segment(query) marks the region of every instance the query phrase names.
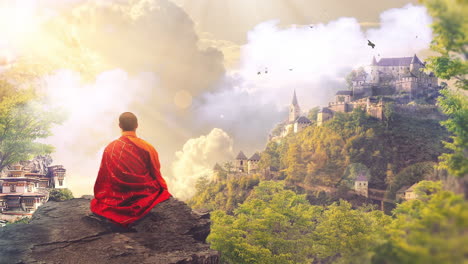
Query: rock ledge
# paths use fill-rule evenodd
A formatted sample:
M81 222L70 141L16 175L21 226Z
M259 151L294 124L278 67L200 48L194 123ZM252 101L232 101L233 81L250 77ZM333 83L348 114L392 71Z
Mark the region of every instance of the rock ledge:
M143 263L166 264L170 263L185 264L219 264L219 252L210 249L205 240L210 231L210 225L209 214L200 214L193 211L184 203L173 198L159 204L146 216L135 225L133 230L122 229L90 215L89 205L91 196L84 197L63 202L48 202L34 213L30 224L21 224L9 225L0 229L0 263L17 264L41 263L81 264L110 263L114 264Z

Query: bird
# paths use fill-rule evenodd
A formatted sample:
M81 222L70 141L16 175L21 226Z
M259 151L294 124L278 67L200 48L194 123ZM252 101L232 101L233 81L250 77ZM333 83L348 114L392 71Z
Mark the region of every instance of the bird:
M417 38L418 38L417 34L416 37Z
M314 26L312 25L308 26L311 28L314 28Z
M268 74L268 69L266 67L265 71L265 74Z
M369 40L368 41L368 45L372 47L374 50L375 44L373 43Z
M292 71L294 69L290 68L289 71Z
M261 75L261 72L260 71L256 74Z

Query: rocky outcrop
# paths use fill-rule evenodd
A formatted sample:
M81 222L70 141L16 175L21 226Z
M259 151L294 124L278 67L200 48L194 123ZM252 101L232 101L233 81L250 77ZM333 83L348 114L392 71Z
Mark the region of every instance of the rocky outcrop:
M92 215L89 209L90 196L63 202L48 202L35 212L30 223L9 225L0 229L0 263L14 264L35 263L85 264L106 263L118 264L123 263L147 263L214 264L219 262L219 252L210 249L205 240L210 231L210 225L209 214L200 214L191 210L186 204L173 198L159 204L130 230L119 227Z

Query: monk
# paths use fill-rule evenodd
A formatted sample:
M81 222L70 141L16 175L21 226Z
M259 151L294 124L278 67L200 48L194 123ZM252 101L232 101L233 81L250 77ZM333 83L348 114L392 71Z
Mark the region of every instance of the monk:
M172 196L169 192L165 181L160 172L160 164L157 152L153 146L136 136L136 130L138 127L138 122L137 118L133 113L125 112L119 116L119 126L122 130L122 134L120 138L110 143L104 150L100 167L94 188L94 198L91 202L90 207L93 213L114 223L121 227L128 228L133 223L142 218L147 214L158 204L168 199Z

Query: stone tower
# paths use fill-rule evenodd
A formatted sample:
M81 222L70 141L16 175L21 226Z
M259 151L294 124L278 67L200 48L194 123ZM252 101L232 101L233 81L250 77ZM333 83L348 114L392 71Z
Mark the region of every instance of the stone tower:
M289 122L291 123L293 122L300 116L301 112L300 107L299 107L296 95L296 93L294 90L293 98L292 102L289 108Z
M378 64L374 55L371 66L371 83L379 83L379 69Z

